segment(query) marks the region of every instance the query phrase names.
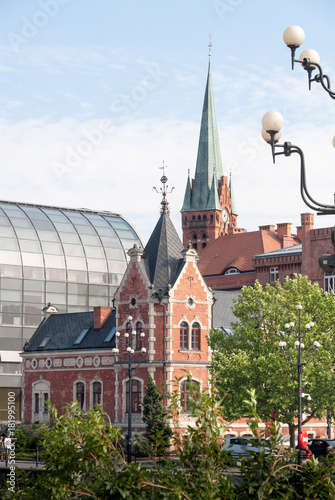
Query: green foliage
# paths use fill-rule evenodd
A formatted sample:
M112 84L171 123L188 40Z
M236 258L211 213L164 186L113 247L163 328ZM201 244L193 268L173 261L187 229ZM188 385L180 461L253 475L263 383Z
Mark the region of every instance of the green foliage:
M161 460L154 456L140 464L127 464L120 445L122 437L119 428L110 424L106 415L99 411L82 412L77 403L71 403L60 418L52 408L53 425L45 436L44 445L46 452L46 472L40 475L33 486L29 481L27 471L18 472L19 485L13 493L7 491L6 484L0 490L0 498L38 500L45 498L52 500L86 499L113 500L125 499L138 500L248 500L252 499L269 500L286 499L293 500L320 499L335 500L335 460L331 458L321 463L313 459L300 467L288 459L278 445L278 426L273 424L271 437L268 442L271 453L267 457L260 446L260 453L253 453L250 458L233 462L228 452L222 452L222 437L227 430L223 422L224 415L222 408L214 396L205 392L197 392L195 386L192 410L186 414L180 411L178 392L172 394L170 409L175 423L173 440L176 450L176 457L165 457ZM249 426L260 441L264 434L259 429L260 418L256 410L255 392L251 390L245 403L249 417ZM186 432L179 426L186 418L189 424Z
M163 397L160 393L150 374L148 378L148 383L145 396L143 400L143 420L146 425L145 435L151 448L155 450L157 455L162 454L169 445L172 434L171 428L167 422L167 413L163 403Z
M287 278L282 286L278 281L274 286L266 285L264 289L257 281L254 287L243 287L240 295L235 302L234 313L238 320L234 327L234 334L229 335L218 330L210 333L209 342L214 351L212 369L216 385L223 400L223 406L227 419L232 420L242 417L246 410L245 401L251 388L255 388L258 405L258 410L263 421L268 421L271 415L275 415L278 421L289 424L292 433L295 427L294 420L297 415L297 368L287 361L287 354L294 363L298 360L294 343L299 320L297 305L302 304L301 319L301 329L305 346L304 362L311 361L304 368L302 383L304 392L311 394L310 410L302 409L308 416L303 423L307 423L312 417L323 418L328 411L332 418L335 413L335 394L334 390L335 374L332 368L335 363L334 339L335 301L333 294L324 293L317 284L312 284L305 276L295 275L294 279ZM288 349L287 353L283 355L277 343L282 340L286 340ZM319 350L312 353L310 359L307 353L313 346L315 339L321 346ZM294 322L294 331L285 329L284 324ZM307 331L304 326L312 321L316 325Z

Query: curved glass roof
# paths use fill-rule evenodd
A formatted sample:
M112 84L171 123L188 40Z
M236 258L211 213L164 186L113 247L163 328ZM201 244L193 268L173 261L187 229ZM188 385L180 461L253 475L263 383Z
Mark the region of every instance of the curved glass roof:
M0 260L1 276L5 272L6 276L36 279L47 279L73 282L118 285L125 270L127 259L126 251L135 244L142 246L142 242L139 236L128 222L118 214L107 212L97 212L85 209L81 210L26 204L22 204L0 201Z

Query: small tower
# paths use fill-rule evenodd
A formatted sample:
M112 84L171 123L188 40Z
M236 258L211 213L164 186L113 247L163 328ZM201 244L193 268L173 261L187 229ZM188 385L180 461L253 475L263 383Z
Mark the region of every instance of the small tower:
M207 81L203 106L195 178L191 180L188 176L183 205L181 210L182 216L183 244L186 248L190 242L192 247L199 251L220 236L228 234L229 230L236 227L237 214L232 194L231 175L228 184L228 178L223 175L221 157L216 120L210 68L210 60L209 60ZM211 42L209 48L211 49Z

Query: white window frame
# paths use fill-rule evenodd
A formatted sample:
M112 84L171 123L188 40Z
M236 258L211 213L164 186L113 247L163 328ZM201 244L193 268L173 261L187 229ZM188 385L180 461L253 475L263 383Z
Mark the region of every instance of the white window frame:
M279 271L278 267L271 267L269 273L270 271L270 283L275 283L279 278Z

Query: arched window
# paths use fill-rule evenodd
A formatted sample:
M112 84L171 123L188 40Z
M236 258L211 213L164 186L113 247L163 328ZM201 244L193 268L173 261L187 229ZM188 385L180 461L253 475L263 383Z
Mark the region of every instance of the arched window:
M182 411L191 411L193 401L196 399L200 389L200 384L195 381L184 380L181 384L180 389L180 404Z
M201 215L198 215L197 218L199 220L201 220Z
M140 335L141 334L143 330L142 328L142 324L139 320L136 324L136 350L140 350L142 347L142 339Z
M180 325L180 348L183 349L188 349L188 325L184 320Z
M141 386L140 381L136 380L132 380L132 384L131 403L131 413L133 413L140 412L141 392ZM129 410L129 380L126 384L126 412L130 411Z
M85 388L84 383L80 382L77 382L76 387L76 399L78 400L81 410L84 410L85 400Z
M192 325L191 344L191 348L194 349L200 349L200 327L199 323L195 322Z
M101 393L102 391L100 382L94 382L93 385L93 407L96 405L100 405L101 403Z
M205 215L203 215L203 220L206 220L207 218L207 216Z
M202 244L202 248L204 248L208 245L205 243L204 243Z
M193 249L197 250L197 243L193 243L192 248L193 246Z
M193 239L197 239L197 234L193 234Z
M203 239L206 239L207 237L205 232L202 236Z

